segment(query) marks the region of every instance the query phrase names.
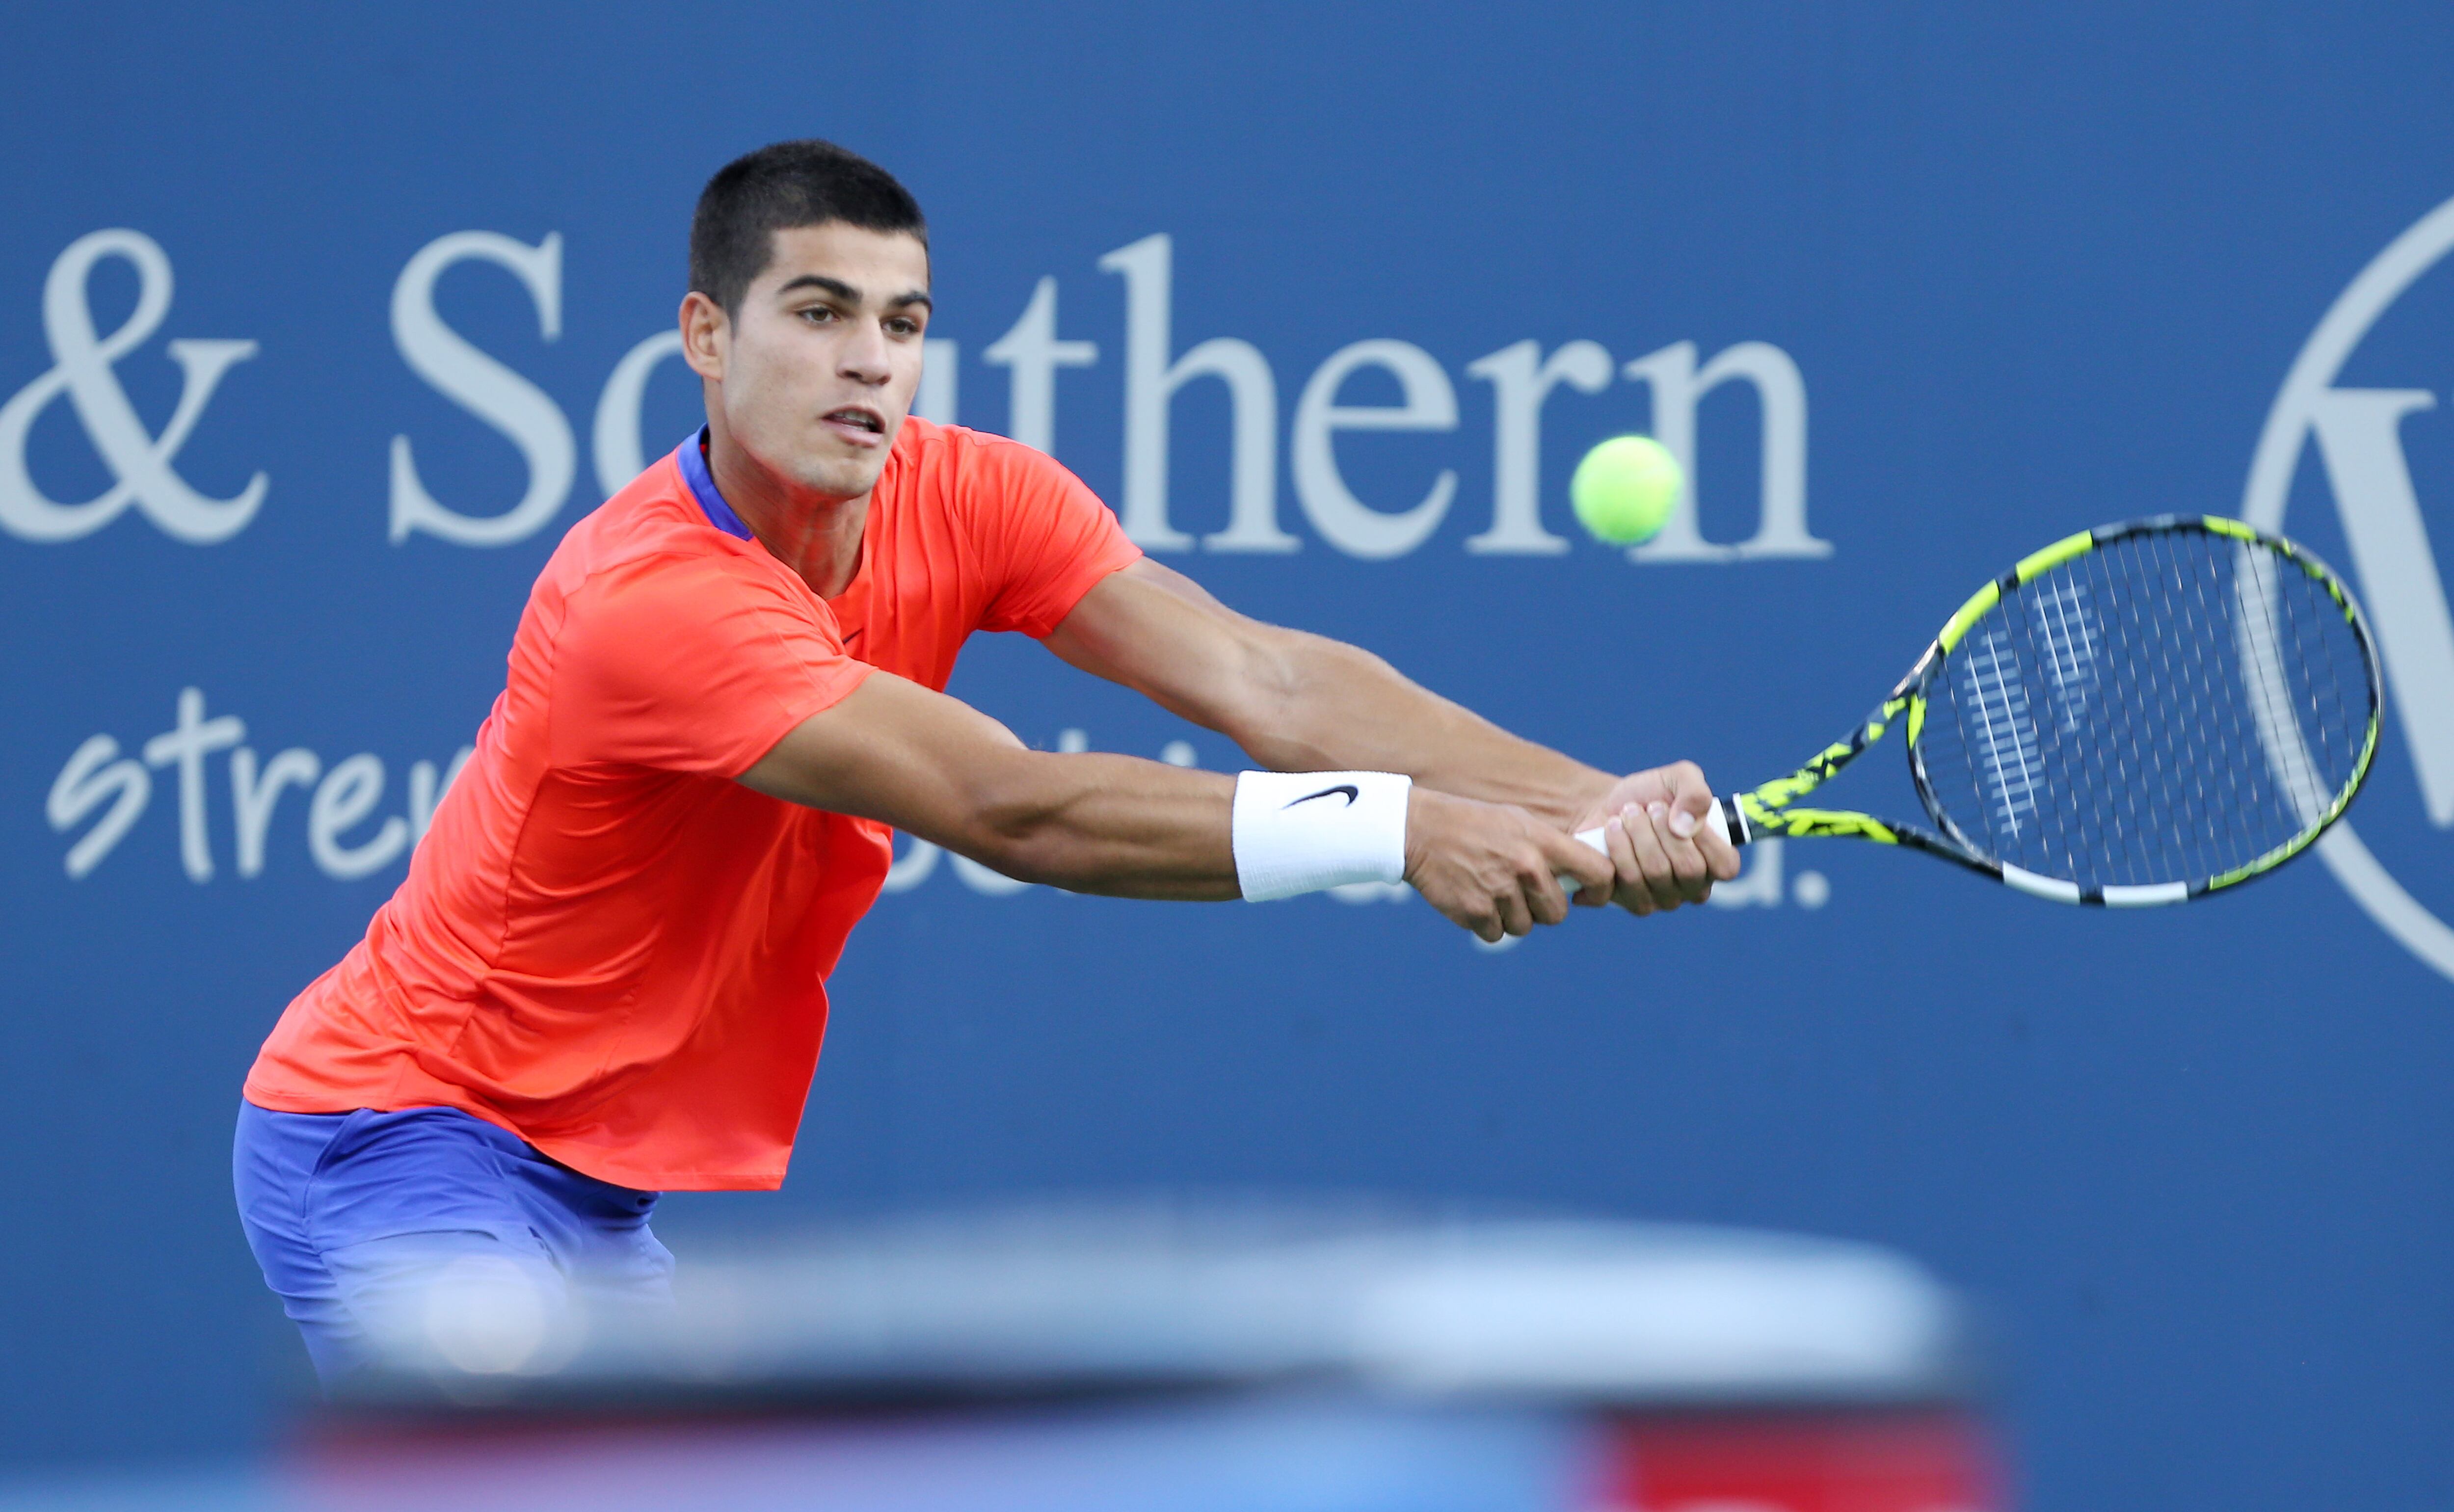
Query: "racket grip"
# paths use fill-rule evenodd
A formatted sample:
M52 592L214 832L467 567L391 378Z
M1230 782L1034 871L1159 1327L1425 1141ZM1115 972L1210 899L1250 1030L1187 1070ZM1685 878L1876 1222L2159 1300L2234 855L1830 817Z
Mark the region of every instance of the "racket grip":
M1730 809L1735 806L1735 799L1715 797L1700 824L1711 828L1735 846L1744 845L1750 837L1742 815L1733 823ZM1576 833L1574 838L1597 851L1607 855L1605 829L1599 826ZM1571 877L1561 873L1557 878L1563 890L1573 897L1582 885Z

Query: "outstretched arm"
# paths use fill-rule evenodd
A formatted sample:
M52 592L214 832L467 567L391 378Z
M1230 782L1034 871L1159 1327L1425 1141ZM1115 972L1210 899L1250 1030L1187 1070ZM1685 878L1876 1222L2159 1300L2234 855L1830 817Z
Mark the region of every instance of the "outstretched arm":
M1512 735L1465 708L1416 685L1376 655L1325 637L1266 624L1235 613L1183 575L1145 558L1099 582L1046 639L1050 649L1077 667L1136 690L1181 716L1230 736L1261 766L1282 771L1332 767L1399 772L1438 792L1518 807L1562 831L1605 826L1618 875L1615 898L1639 914L1703 898L1713 881L1737 876L1737 854L1716 831L1698 825L1712 796L1700 771L1686 761L1619 777Z
M1004 727L958 701L886 673L873 673L853 693L799 724L740 778L747 786L788 802L882 820L1016 877L1077 891L1150 898L1227 899L1241 896L1235 847L1245 840L1231 818L1237 782L1227 776L1116 756L1043 754L1027 750ZM1402 875L1445 915L1488 940L1564 918L1568 902L1554 877L1564 873L1593 886L1608 881L1603 859L1520 811L1417 787L1405 796Z

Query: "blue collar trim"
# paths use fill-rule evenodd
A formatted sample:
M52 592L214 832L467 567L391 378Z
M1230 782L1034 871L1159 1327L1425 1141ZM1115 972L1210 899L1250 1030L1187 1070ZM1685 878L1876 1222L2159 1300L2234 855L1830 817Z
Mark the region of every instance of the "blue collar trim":
M754 534L726 502L716 488L709 469L705 452L710 432L703 426L682 443L675 454L681 471L702 511L714 528L742 540L754 540Z

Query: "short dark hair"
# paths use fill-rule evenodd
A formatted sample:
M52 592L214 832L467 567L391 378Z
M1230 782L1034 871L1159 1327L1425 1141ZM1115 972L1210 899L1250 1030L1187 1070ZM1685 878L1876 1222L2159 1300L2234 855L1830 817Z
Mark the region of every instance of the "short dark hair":
M927 247L927 225L915 199L891 173L859 155L822 139L777 142L739 157L719 170L705 186L694 212L690 241L690 286L734 315L749 287L772 261L774 232L837 221L873 232L910 233Z

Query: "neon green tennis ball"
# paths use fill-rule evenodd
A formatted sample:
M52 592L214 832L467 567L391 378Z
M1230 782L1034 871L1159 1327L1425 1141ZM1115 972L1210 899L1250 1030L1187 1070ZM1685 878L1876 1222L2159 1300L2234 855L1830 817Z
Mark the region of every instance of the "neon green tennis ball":
M1616 545L1632 545L1651 538L1664 527L1679 500L1684 481L1681 467L1670 451L1649 435L1628 434L1605 440L1589 451L1575 471L1570 485L1571 503L1578 519L1598 540Z

